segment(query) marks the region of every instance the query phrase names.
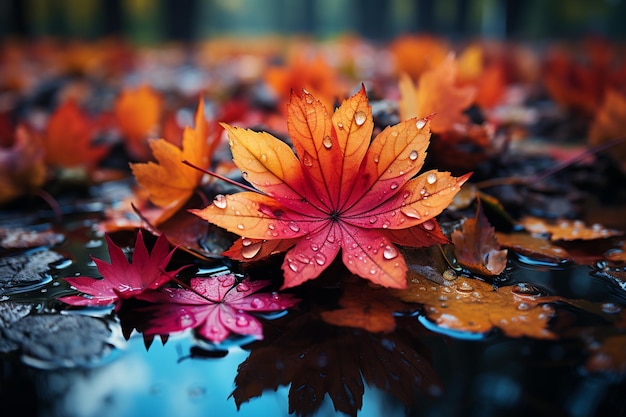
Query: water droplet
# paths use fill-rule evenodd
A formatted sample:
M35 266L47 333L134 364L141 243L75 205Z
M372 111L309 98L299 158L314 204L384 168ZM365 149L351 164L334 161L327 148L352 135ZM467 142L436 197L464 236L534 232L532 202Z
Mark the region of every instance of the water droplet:
M240 230L244 230L245 226L244 225L240 223L240 224L237 225L237 228Z
M518 304L517 309L522 311L526 311L530 309L530 305L526 303L522 302Z
M390 225L390 223L386 221L382 224L382 228L384 229L387 229Z
M249 325L249 320L244 316L239 316L236 320L236 325L240 327L244 327Z
M397 189L399 185L397 184L399 183L394 182L390 185L390 189L393 190Z
M306 94L305 99L306 103L308 104L312 104L314 100L313 99L309 94Z
M245 292L250 290L250 286L243 282L237 285L236 290L239 292Z
M354 115L355 123L359 126L363 125L365 122L367 117L365 113L363 111L359 110Z
M306 167L310 167L313 166L313 161L311 156L307 153L305 153L303 157L303 163Z
M319 252L314 255L314 259L317 264L321 266L325 264L326 262L326 256Z
M264 307L265 306L265 302L261 299L257 297L256 297L252 299L250 304L252 308L259 309Z
M299 269L297 264L291 261L288 262L288 267L294 272L298 272L298 268Z
M244 246L241 251L241 254L243 258L248 259L254 258L260 251L262 246L262 242L257 242L257 243L246 246L244 244Z
M388 260L394 259L394 258L398 256L398 252L396 248L395 247L391 245L386 245L383 251L383 257Z
M262 162L267 162L268 157L267 156L264 152L263 154L261 154L260 158Z
M271 296L272 300L277 301L280 299L280 295L279 293L274 291L274 292L271 293Z
M622 309L620 306L614 303L610 302L606 302L601 305L602 312L609 314L614 314L619 313Z
M379 162L379 155L375 155L373 160L374 162L374 163L378 164Z
M323 139L323 145L326 149L330 149L332 146L332 141L331 137L327 135Z
M312 251L317 252L319 249L319 245L315 244L311 244L311 250L314 250Z
M409 155L409 158L411 161L415 161L418 157L418 152L416 150L412 150Z
M300 228L298 224L294 221L290 221L288 224L289 230L290 228L293 232L297 232L300 231Z
M370 270L369 273L372 275L376 274L378 270L377 268L373 266Z
M234 277L233 277L229 275L227 276L225 276L224 280L221 281L222 288L223 287L231 287L234 283Z
M428 220L423 223L423 228L426 230L431 231L435 228L435 224L432 220Z
M459 292L466 293L470 293L474 291L474 288L466 281L462 281L458 286L457 284L456 290Z
M449 268L445 270L442 275L445 281L453 281L457 279L458 277L456 271L455 271L452 269Z
M377 219L377 217L375 216L371 216L369 220L369 223L372 224L376 223Z
M422 119L418 119L420 120L417 120L416 125L417 129L423 129L426 124L426 121Z
M303 264L307 264L311 262L310 261L309 257L302 253L298 253L297 255L296 253L296 260Z
M521 283L514 286L511 291L514 295L519 297L529 299L533 299L533 300L537 297L542 295L541 291L540 291L535 287L531 285L523 283Z
M404 215L410 218L419 219L417 220L421 219L421 215L420 214L416 209L409 207L410 208L402 209L401 211Z
M339 129L343 129L343 123L339 122L337 125L337 126Z
M434 184L437 180L437 175L434 173L429 173L426 178L429 185L430 184Z
M222 194L218 194L214 197L213 201L213 203L217 208L224 209L225 209L227 205L227 202L226 197Z
M245 247L250 246L253 242L252 240L244 237L242 239L242 245Z

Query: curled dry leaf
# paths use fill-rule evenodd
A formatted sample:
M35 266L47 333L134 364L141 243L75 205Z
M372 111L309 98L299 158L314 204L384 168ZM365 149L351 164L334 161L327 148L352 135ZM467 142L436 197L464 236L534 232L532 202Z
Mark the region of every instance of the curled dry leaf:
M535 338L546 339L555 338L554 334L546 328L555 310L547 302L557 301L558 297L543 297L531 286L522 284L494 289L492 285L476 279L460 278L445 285L439 285L414 272L410 272L408 289L402 291L392 290L403 301L423 304L426 316L442 328L477 333L485 333L495 328L501 329L507 336L514 337L526 336Z
M7 148L0 148L0 204L4 204L39 189L44 183L46 178L46 168L44 162L44 152L40 142L32 133L27 130L25 126L19 125L15 131L14 141L11 147Z
M453 231L451 235L451 239L454 246L454 251L459 263L475 273L488 276L499 275L505 268L507 264L507 249L501 249L499 244L495 236L495 230L490 224L483 212L480 202L477 206L476 213L474 218L465 220L461 228Z
M456 178L449 173L432 170L413 178L423 165L430 136L429 120L411 119L386 128L370 143L373 130L372 112L364 88L359 92L343 102L331 118L322 104L305 90L302 96L293 95L288 110L289 132L297 157L285 143L267 133L259 133L226 125L234 160L245 178L263 194L250 191L226 196L218 195L211 205L202 210L192 210L196 215L243 237L225 254L236 259L251 260L291 247L283 261L284 287L293 287L316 277L329 266L341 250L344 264L354 274L387 287L404 288L407 266L396 245L421 246L449 242L443 233L432 233L438 229L434 217L446 208L469 175ZM431 232L425 239L422 229Z
M433 133L442 133L454 129L457 124L465 125L468 121L468 117L463 113L474 101L476 90L473 86L459 87L456 83L457 62L453 54L449 54L440 64L424 72L420 77L416 88L407 74L401 74L399 87L401 96L399 103L400 118L404 120L413 117L426 117L432 114L436 114L432 121L431 128Z
M135 163L130 165L138 184L148 190L150 201L165 210L154 223L156 225L168 219L186 203L201 183L204 175L202 171L183 164L182 160L186 160L201 168L206 169L210 167L212 154L219 142L216 136L209 137L209 127L204 115L204 102L200 98L195 117L195 127L185 127L183 134L182 147L179 148L164 139L154 139L149 141L152 153L157 162Z
M582 220L567 220L563 219L552 222L548 220L531 216L527 216L521 219L520 224L529 232L533 234L546 234L550 236L550 240L554 241L561 240L567 241L576 240L590 240L601 239L615 236L619 236L624 233L620 231L606 228L599 224L594 224L588 227Z

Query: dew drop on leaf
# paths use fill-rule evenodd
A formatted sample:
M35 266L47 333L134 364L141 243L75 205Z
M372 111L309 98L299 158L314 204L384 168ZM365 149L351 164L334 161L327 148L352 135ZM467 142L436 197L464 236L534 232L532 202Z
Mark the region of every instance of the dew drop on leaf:
M360 110L356 112L354 116L355 122L358 126L360 126L364 124L366 120L366 114L362 111Z
M303 162L304 166L309 167L313 166L313 161L311 157L308 153L305 153L303 157Z
M620 312L622 310L620 306L614 303L610 302L606 302L601 305L601 308L604 313L611 314L616 314Z
M397 189L399 185L397 185L399 184L395 182L390 185L390 189L393 190Z
M426 124L426 121L422 119L418 119L420 120L417 120L416 125L417 129L423 129Z
M280 299L280 295L279 293L274 291L274 292L271 293L271 296L272 300L276 301Z
M248 259L254 258L260 251L262 245L261 241L257 243L242 247L241 254L243 258Z
M298 232L300 229L299 225L294 221L292 221L288 223L289 230L290 229L294 232Z
M321 266L323 266L326 262L326 258L323 254L318 252L314 255L314 259L317 264Z
M429 185L430 184L434 184L437 180L437 175L434 173L429 173L426 178Z
M242 238L242 245L245 247L249 246L254 242L250 239L246 238Z
M294 272L298 272L298 265L292 261L289 261L288 263L288 267Z
M371 216L369 220L369 223L372 224L376 223L377 219L377 217L375 216Z
M394 259L398 256L398 252L396 248L394 246L390 245L386 245L383 251L383 257L388 260Z
M429 220L423 223L424 230L425 229L430 231L433 230L435 227L435 225L433 221L431 220Z
M456 288L458 292L466 293L470 293L474 291L474 289L468 282L464 281L462 281Z
M371 275L375 275L377 273L377 269L376 267L372 267L369 272Z
M237 227L239 230L243 230L245 227L244 225L240 223L240 224L237 225Z
M415 161L418 157L418 152L416 150L412 150L409 155L409 158L411 161Z
M526 303L522 302L523 303L518 304L517 309L523 311L529 310L530 309L530 305Z
M246 317L242 316L239 316L237 319L235 324L240 327L244 327L249 325L249 321Z
M327 135L323 139L323 145L326 149L330 149L332 146L332 141L331 137Z
M257 309L263 308L265 306L265 302L261 299L257 297L256 297L251 300L251 307Z
M420 213L416 210L412 208L408 208L401 211L406 216L410 218L419 219L417 220L421 219L421 217Z
M337 125L339 129L343 129L343 123L339 122Z
M266 154L262 153L264 154L261 154L260 158L262 162L266 162L268 158Z
M310 248L311 248L312 251L317 252L319 250L319 246L316 244L311 244Z
M225 196L223 194L219 194L215 196L213 200L213 204L218 208L223 209L225 209L227 205L227 201Z
M245 292L250 290L250 288L247 284L242 282L237 285L236 290L239 292Z

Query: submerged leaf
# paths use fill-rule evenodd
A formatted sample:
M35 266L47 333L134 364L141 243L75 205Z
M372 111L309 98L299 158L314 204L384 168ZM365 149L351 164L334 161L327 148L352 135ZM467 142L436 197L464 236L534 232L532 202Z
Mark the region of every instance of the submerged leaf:
M282 311L295 305L299 301L290 294L266 293L257 292L269 285L270 281L253 281L246 279L237 284L233 274L229 273L209 278L192 278L190 282L191 290L179 288L165 288L160 291L145 293L140 296L141 299L156 304L140 309L144 313L148 313L146 323L139 326L139 330L146 335L160 335L183 331L192 328L197 330L200 335L214 343L223 342L230 334L249 335L262 340L263 334L261 322L249 313Z
M306 91L300 97L293 94L288 113L289 132L297 157L285 143L266 133L260 133L224 125L229 137L233 156L245 179L263 194L248 191L220 197L203 210L191 210L194 214L243 237L227 254L241 260L254 260L275 251L277 247L294 246L287 253L283 262L284 288L296 286L305 281L315 278L330 265L341 249L343 262L352 273L387 287L405 288L405 261L395 245L421 246L448 241L438 228L434 217L444 210L470 175L454 178L448 172L428 171L414 178L424 162L430 135L428 119L411 119L386 128L370 143L373 127L372 113L363 87L360 92L343 102L331 118L322 104ZM258 246L254 252L247 249L253 243Z
M599 224L594 224L588 227L582 220L569 220L563 219L552 222L548 220L531 216L525 216L519 223L529 232L533 234L547 234L552 241L562 240L566 241L577 240L590 240L601 239L615 236L619 236L624 233L620 231L606 228Z

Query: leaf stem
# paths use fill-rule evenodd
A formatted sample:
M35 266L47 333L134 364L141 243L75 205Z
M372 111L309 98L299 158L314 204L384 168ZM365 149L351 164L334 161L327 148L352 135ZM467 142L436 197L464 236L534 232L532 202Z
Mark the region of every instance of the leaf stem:
M182 163L200 171L211 176L243 189L247 191L251 191L256 193L260 193L260 191L256 189L240 183L231 179L211 171L201 168L186 160L183 160Z

